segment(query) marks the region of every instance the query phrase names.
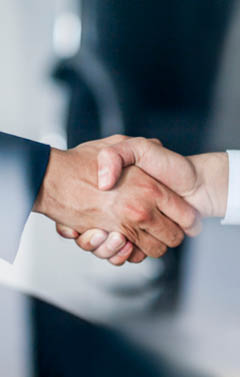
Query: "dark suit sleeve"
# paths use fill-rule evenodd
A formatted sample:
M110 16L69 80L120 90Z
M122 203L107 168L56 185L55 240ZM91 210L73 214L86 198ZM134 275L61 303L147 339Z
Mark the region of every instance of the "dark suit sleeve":
M24 226L31 211L41 185L49 160L50 148L48 145L42 144L0 132L0 258L4 258L11 263L14 259L18 249L21 236Z

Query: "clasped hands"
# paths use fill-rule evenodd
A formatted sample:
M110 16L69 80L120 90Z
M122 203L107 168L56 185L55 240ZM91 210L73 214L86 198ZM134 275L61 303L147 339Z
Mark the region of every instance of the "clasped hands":
M181 244L185 235L196 236L201 230L201 218L211 216L222 216L225 212L225 203L221 204L222 195L228 194L219 192L217 186L223 175L219 174L218 166L227 166L225 154L218 153L186 157L182 156L163 147L157 139L133 138L117 135L105 139L84 143L73 149L63 151L55 149L51 150L49 165L33 210L49 217L57 223L57 232L64 237L74 239L81 248L92 252L99 258L108 259L113 265L121 265L126 261L138 263L148 256L156 258L161 257L166 251L168 247L175 247ZM211 173L213 166L216 173Z

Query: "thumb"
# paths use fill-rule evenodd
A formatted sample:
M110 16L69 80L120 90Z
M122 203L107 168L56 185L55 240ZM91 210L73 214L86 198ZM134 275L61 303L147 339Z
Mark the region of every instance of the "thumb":
M99 178L99 189L104 190L111 189L116 183L120 177L123 168L134 164L151 176L164 184L181 196L186 196L194 188L196 181L195 169L188 159L178 154L163 147L160 142L155 139L136 138L132 138L111 146L102 149L98 156Z
M127 166L135 164L136 160L135 158L134 151L127 141L125 141L114 145L103 148L99 153L98 158L98 185L99 189L104 190L108 190L112 188L116 184L120 177L122 172L122 169Z
M129 138L123 141L109 146L104 148L99 152L98 159L98 185L99 189L104 190L108 190L112 188L116 184L120 177L122 172L122 169L130 165L135 165L140 167L140 161L147 150L150 143L156 146L162 146L161 142L157 139L147 139L140 137L136 138ZM147 172L147 169L144 170Z

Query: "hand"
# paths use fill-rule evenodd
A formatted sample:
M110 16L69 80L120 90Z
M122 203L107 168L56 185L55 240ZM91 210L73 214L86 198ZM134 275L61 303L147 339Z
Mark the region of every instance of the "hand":
M200 213L202 217L223 217L226 211L228 191L228 157L226 153L213 153L191 156L186 158L166 149L162 147L158 140L149 140L142 138L129 139L116 145L103 149L100 153L98 158L99 162L99 184L102 189L109 189L115 184L122 172L122 168L131 164L135 164L146 172L167 185L180 195ZM186 233L190 231L185 229Z
M103 190L111 189L115 185L119 178L124 167L134 164L154 178L163 183L183 198L196 209L197 209L202 217L223 217L226 211L228 184L228 158L226 153L213 153L184 157L163 147L155 140L150 140L142 138L135 138L126 140L118 144L102 149L98 157L99 169L99 188ZM189 230L183 228L187 234L192 235Z
M146 255L140 250L135 247L133 250L133 245L121 234L116 232L108 232L98 229L93 229L85 232L81 235L77 232L72 229L60 224L56 224L56 229L60 236L69 239L75 239L77 245L82 249L87 251L91 251L95 256L101 259L106 259L112 264L116 266L120 266L124 264L127 260L132 263L139 263L145 259Z
M114 185L121 173L123 167L133 163L140 167L149 174L168 185L179 194L200 213L202 217L223 217L226 211L228 190L228 157L226 153L213 153L191 156L186 158L164 148L160 148L161 144L156 140L149 140L140 138L129 140L101 151L99 157L99 180L100 186L104 189L109 189Z
M44 214L56 221L72 228L81 233L87 230L101 227L106 232L120 232L129 240L147 255L159 258L166 250L167 246L176 246L183 240L183 233L177 223L185 225L192 225L196 219L196 212L176 195L163 185L158 183L134 166L125 170L118 184L115 189L107 192L99 191L97 185L97 156L100 150L115 142L117 137L83 144L74 149L67 151L52 150L48 167L39 195L34 206L34 210ZM175 223L168 219L172 213Z

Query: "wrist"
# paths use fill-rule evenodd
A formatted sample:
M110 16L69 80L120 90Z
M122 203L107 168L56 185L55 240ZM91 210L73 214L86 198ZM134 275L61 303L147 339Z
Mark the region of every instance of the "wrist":
M33 212L40 213L49 217L53 218L54 207L53 203L57 198L57 188L59 183L59 179L60 167L64 163L65 153L67 152L52 148L51 149L48 165L37 197L34 204L33 208Z
M81 233L88 229L96 227L97 214L103 215L103 202L102 198L105 193L99 191L97 185L97 161L96 159L97 153L95 149L87 146L83 147L80 146L77 148L64 151L56 149L52 149L50 153L49 163L37 198L33 210L46 216L57 222L72 228Z
M198 155L188 157L195 169L198 183L196 192L192 199L194 201L197 208L204 217L224 217L226 212L228 192L228 183L229 165L227 153L210 153Z

